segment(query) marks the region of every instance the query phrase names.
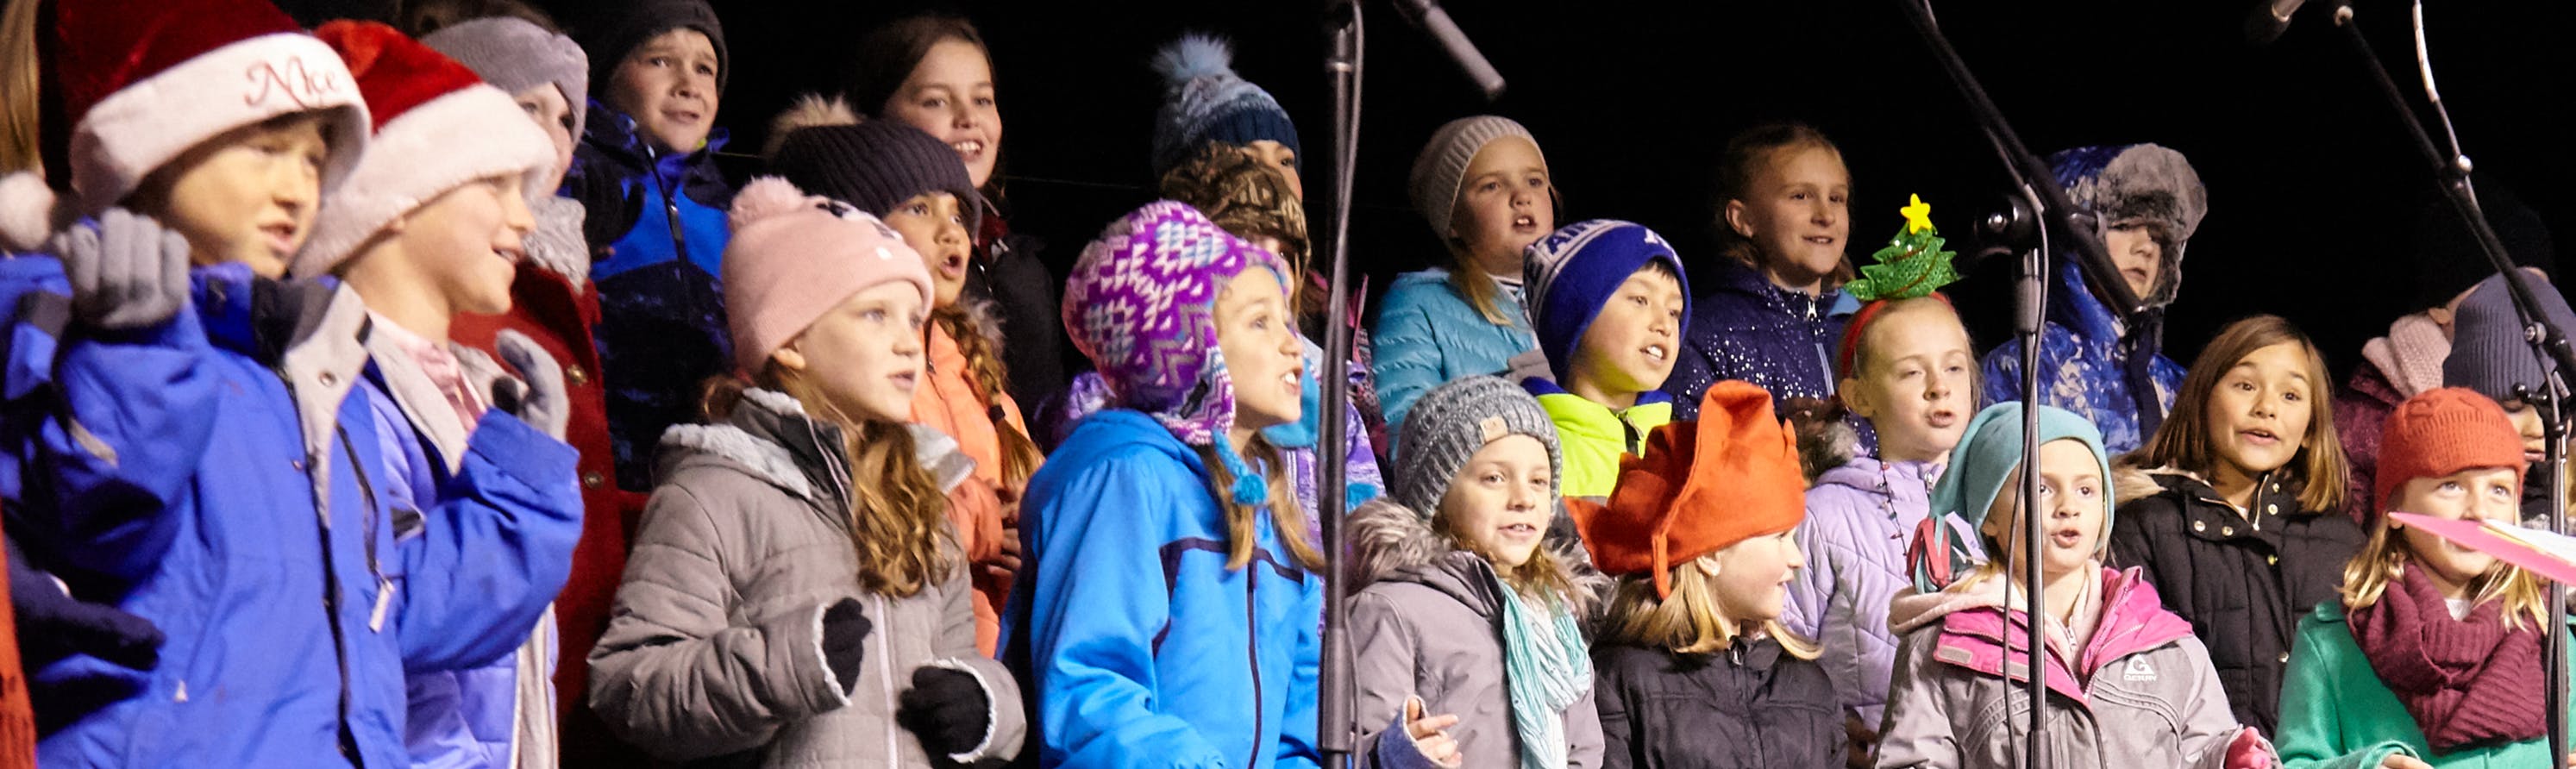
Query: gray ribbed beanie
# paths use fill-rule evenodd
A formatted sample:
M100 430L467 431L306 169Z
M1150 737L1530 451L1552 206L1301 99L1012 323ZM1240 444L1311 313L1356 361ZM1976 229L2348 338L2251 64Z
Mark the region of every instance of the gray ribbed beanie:
M1530 142L1535 151L1539 144L1525 127L1513 120L1497 116L1481 115L1453 120L1435 131L1414 164L1408 177L1411 200L1443 243L1450 239L1451 217L1464 175L1477 152L1494 140L1509 136L1519 137ZM1545 162L1544 152L1540 150L1541 163Z
M421 43L463 64L486 82L514 96L540 84L553 84L563 94L574 121L570 134L578 141L584 134L588 101L589 63L584 50L570 38L516 17L490 17L473 19L446 26L419 39Z
M1551 497L1558 493L1563 458L1554 424L1541 405L1522 388L1496 376L1480 375L1454 380L1430 391L1417 400L1401 428L1396 455L1403 460L1393 465L1390 491L1395 500L1426 517L1434 515L1454 476L1486 443L1514 434L1528 435L1540 441L1548 452L1551 469Z

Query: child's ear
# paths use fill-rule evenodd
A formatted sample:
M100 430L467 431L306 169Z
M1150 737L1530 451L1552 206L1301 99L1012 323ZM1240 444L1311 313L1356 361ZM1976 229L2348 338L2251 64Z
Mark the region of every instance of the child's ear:
M1861 382L1856 378L1842 378L1837 384L1836 394L1842 401L1848 411L1863 418L1874 418L1876 414L1875 404L1865 390L1859 386Z
M1721 568L1717 561L1714 557L1704 556L1694 560L1693 564L1707 577L1714 578L1720 575Z
M797 342L792 341L787 345L782 347L771 354L771 359L780 366L786 369L796 371L805 371L809 365L806 358L797 347Z
M1754 233L1751 224L1747 221L1745 204L1740 200L1727 200L1722 210L1722 215L1725 222L1737 235L1748 238L1753 237Z

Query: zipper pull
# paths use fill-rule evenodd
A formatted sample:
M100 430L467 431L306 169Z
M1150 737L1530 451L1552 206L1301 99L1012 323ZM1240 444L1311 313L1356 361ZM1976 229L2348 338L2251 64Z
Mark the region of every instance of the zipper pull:
M371 632L382 632L395 586L391 579L378 575L377 580L378 593L374 602L369 623Z

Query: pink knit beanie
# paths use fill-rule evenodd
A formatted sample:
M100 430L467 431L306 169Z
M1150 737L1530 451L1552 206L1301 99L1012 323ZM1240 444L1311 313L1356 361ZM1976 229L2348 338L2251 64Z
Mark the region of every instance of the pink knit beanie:
M723 257L722 273L724 296L738 365L744 373L758 373L769 356L827 312L855 294L889 281L908 281L921 291L926 310L933 292L928 269L915 250L876 217L824 197L808 195L780 177L761 177L746 185L736 196L729 215L733 232Z

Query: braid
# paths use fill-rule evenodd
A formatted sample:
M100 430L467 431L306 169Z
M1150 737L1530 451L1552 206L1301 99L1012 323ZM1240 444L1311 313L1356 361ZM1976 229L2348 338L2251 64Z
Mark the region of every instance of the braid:
M988 415L998 435L1005 481L1014 486L1024 482L1037 469L1041 456L1032 440L1011 424L998 404L998 395L1008 393L1008 373L992 335L986 330L991 326L985 316L989 303L976 303L973 307L963 300L933 309L931 317L956 343L967 364L967 378L979 401L988 406Z

